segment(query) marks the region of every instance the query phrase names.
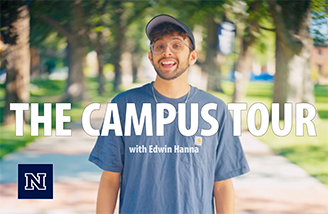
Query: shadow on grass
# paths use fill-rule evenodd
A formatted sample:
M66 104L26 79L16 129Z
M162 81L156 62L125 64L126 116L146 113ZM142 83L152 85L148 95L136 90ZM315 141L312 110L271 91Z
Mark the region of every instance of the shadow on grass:
M319 110L317 111L320 118L323 119L328 119L328 111L326 110Z
M318 84L314 86L314 92L316 97L327 97L328 95L328 85L318 85Z
M65 92L66 80L51 80L45 79L47 80L35 80L31 81L31 86L32 84L31 91L31 98L38 98L43 97L41 98L52 96L59 96L63 94Z

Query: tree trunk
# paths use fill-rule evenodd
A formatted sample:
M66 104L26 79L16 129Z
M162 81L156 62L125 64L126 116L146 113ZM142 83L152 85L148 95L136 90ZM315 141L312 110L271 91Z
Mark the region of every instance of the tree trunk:
M47 16L39 16L40 20L43 21L51 26L63 36L67 38L68 48L68 52L67 56L68 60L69 74L67 81L66 92L61 99L66 102L76 102L81 101L87 99L85 78L83 72L85 56L85 44L86 34L83 23L83 9L81 0L75 0L72 4L72 18L69 22L67 26L63 26L62 24L55 20Z
M280 119L284 119L283 105L287 102L295 103L302 102L314 103L313 85L311 78L310 68L309 63L310 53L312 46L312 40L309 33L311 4L310 0L306 1L298 2L280 2L268 1L269 6L269 10L273 18L276 28L276 69L273 102L280 104L279 115Z
M248 11L249 15L253 19L248 20L248 25L244 31L243 35L241 39L240 51L236 67L235 76L235 82L234 89L233 98L232 102L238 102L245 101L247 86L248 85L250 72L252 68L252 60L251 45L255 42L256 38L253 33L259 33L259 26L258 21L256 15L254 18L254 10L257 15L259 6L259 1L255 1L250 4Z
M30 17L28 7L27 5L18 6L15 11L11 11L8 13L16 13L17 17L14 21L10 23L10 33L8 36L8 45L5 51L5 58L6 80L5 84L6 90L5 100L4 119L4 125L9 125L15 123L15 112L10 110L10 103L22 103L29 102L29 96L30 96L28 87L30 80L30 55L29 44L30 22Z
M113 19L115 26L113 32L114 39L115 43L112 57L112 61L114 66L114 71L115 75L114 80L114 90L118 90L118 88L121 83L121 76L122 72L121 59L123 51L123 46L125 35L126 25L124 22L123 10L122 8L123 6L121 2L114 2L113 4L115 7L115 11Z
M215 23L213 14L210 14L207 19L207 37L206 42L207 46L205 63L203 67L203 68L207 74L208 72L208 79L207 90L210 90L222 92L221 81L221 71L220 66L217 61L217 40L218 24Z
M105 77L103 72L104 64L104 58L103 54L101 50L101 47L99 51L97 51L98 68L98 82L99 84L98 89L98 93L100 94L104 94L105 92L105 87L104 89L105 81Z
M133 83L136 83L137 82L137 78L138 66L135 62L134 57L136 57L133 53L132 58L133 58L132 63L132 79Z
M276 55L275 53L276 61L276 71L274 79L274 85L273 102L275 103L279 103L279 117L280 119L284 119L284 104L287 100L288 90L289 87L287 82L289 70L288 69L288 63L292 57L291 54L287 54L289 55L283 53L282 48L278 42L278 39L276 34Z
M234 73L235 80L233 98L232 102L238 102L245 101L246 92L249 79L249 72L251 69L252 56L249 45L248 44L245 50L241 50L241 52L238 59L236 67L237 69ZM245 42L243 37L243 43Z
M68 102L76 102L87 99L86 95L85 78L83 71L84 66L85 54L85 49L83 45L78 42L68 42L68 61L69 73L67 81L66 92L64 96L62 98L63 101Z
M310 59L311 55L311 51L313 47L313 40L310 34L309 27L310 29L311 22L310 24L311 16L311 6L308 6L305 16L305 17L302 23L302 28L300 29L300 33L302 36L301 38L303 46L300 56L301 57L303 62L302 66L303 79L302 102L312 103L313 105L315 104L314 87L314 83L311 78Z
M97 32L97 33L91 31L90 33L89 31L89 37L92 47L96 52L97 54L98 70L98 74L97 78L98 82L98 94L104 94L105 92L105 87L104 89L105 81L105 77L103 71L104 66L105 64L103 51L103 47L106 46L106 41L103 36L101 32Z
M142 57L139 51L141 50L137 49L137 51L133 52L132 55L132 71L133 83L136 83L138 76L138 69L140 66L142 59Z
M71 29L71 35L67 38L68 46L68 59L69 75L67 81L66 93L63 98L64 101L71 102L76 102L88 99L87 98L86 91L86 85L84 73L83 71L85 62L85 53L86 55L85 49L84 40L83 23L83 15L82 0L75 0L72 5L73 6L72 10L72 14L73 18L69 24Z

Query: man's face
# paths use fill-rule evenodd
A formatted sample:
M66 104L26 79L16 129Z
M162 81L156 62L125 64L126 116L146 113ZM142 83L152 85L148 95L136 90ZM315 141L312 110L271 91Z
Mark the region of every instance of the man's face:
M189 41L181 36L177 35L168 35L158 38L153 44L159 44L163 45L164 49L162 53L157 53L149 52L148 57L157 73L159 77L165 80L172 80L177 78L187 71L188 67L193 64L194 64L197 59L198 54L196 55L197 52L195 50L191 51L187 45L189 45ZM173 49L177 43L181 42L186 44L182 44L182 50L178 53Z

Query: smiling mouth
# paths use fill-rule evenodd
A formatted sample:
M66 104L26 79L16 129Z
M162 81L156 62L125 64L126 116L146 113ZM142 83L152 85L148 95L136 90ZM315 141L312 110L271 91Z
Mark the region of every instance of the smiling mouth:
M162 61L160 64L164 67L171 67L177 64L176 63L175 61Z

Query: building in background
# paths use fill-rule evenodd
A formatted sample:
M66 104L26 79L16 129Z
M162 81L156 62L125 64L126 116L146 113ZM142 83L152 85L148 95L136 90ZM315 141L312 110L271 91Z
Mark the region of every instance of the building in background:
M313 47L312 52L311 50L310 64L313 75L313 79L319 84L328 84L328 44L324 44L322 45Z

